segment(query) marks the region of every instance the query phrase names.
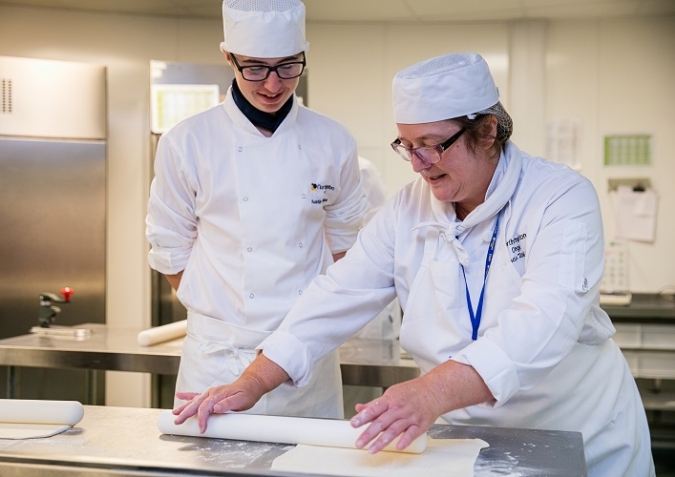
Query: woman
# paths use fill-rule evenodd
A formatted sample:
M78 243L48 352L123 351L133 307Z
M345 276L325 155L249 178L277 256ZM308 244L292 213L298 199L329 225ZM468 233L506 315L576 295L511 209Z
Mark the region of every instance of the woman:
M400 434L399 448L406 446L442 416L448 423L582 431L589 476L654 475L648 426L637 388L622 353L611 338L615 328L600 307L598 291L603 269L603 228L596 194L591 183L567 167L527 155L509 141L513 124L500 103L487 63L477 54L453 54L426 60L397 73L393 85L394 112L399 135L392 146L422 177L402 189L369 223L345 258L315 280L278 329L260 345L261 353L237 383L230 387L213 388L176 411L179 423L195 413L204 429L209 413L245 409L263 393L285 382L302 387L311 377L313 363L354 334L393 296L398 296L405 313L400 334L401 346L413 356L423 373L418 379L390 387L381 398L356 407L358 413L351 421L356 428L370 423L356 443L376 453Z

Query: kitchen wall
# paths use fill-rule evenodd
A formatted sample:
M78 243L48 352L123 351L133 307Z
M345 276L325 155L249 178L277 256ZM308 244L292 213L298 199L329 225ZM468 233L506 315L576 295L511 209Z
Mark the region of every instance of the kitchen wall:
M581 121L581 171L595 183L605 215L607 238L612 238L612 208L605 181L610 177L649 176L661 197L656 241L652 244L631 244L631 286L634 291L656 291L675 284L675 222L669 208L675 201L675 163L672 156L675 145L674 92L671 86L675 72L675 16L626 19L505 22L479 22L467 24L309 24L309 103L315 109L343 122L355 134L362 155L372 160L381 171L389 193L415 177L409 166L396 158L387 146L396 135L390 104L390 83L396 71L418 60L451 51L479 51L490 63L505 105L515 117L515 142L533 154L545 154L545 124L552 119L573 119ZM221 22L55 10L25 7L0 6L0 55L31 57L99 63L108 66L109 128L108 175L107 318L110 327L144 327L150 324L150 284L144 235L145 204L150 180L149 60L156 59L214 64L223 61L218 45L222 37ZM604 134L652 133L654 165L649 168L607 170L602 165L602 138ZM149 405L148 375L108 372L107 377L107 403L113 405Z
M391 79L397 70L418 60L451 51L477 51L484 55L491 66L502 100L514 119L514 141L524 150L535 155L546 155L546 124L552 120L575 120L581 125L579 157L581 170L596 186L602 206L607 240L612 240L614 232L614 210L608 187L608 178L648 177L660 196L655 243L630 242L630 285L633 292L656 292L666 289L675 290L675 219L670 208L675 201L675 152L675 116L671 113L675 103L675 54L675 17L670 17L599 20L532 21L439 25L416 24L350 25L331 24L309 25L310 54L309 99L312 107L341 121L355 134L362 154L375 162L381 170L390 193L414 177L409 165L395 157L387 145L397 136L390 105ZM611 134L630 134L644 133L653 135L653 167L603 167L603 136Z

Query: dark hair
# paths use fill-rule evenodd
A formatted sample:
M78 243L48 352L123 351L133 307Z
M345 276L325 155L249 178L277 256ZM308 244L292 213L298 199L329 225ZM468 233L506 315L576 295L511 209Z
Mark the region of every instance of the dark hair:
M495 139L490 150L493 156L498 156L511 136L513 127L512 120L502 105L499 102L492 107L476 115L475 119L469 119L467 116L451 119L467 130L464 134L467 147L471 153L475 153L475 150L482 142ZM497 119L496 138L492 135L491 119L492 115Z

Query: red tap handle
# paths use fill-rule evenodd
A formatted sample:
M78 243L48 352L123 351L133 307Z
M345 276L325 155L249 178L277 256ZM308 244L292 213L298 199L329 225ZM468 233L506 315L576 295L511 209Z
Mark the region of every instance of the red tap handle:
M74 295L74 290L71 288L69 287L65 287L60 290L60 293L64 296L65 302L69 302L70 301L70 297L73 293Z

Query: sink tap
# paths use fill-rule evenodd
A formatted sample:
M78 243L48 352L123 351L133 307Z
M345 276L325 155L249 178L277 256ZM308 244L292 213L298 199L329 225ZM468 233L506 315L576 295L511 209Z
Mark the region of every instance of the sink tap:
M39 326L45 328L49 328L54 321L56 316L61 312L61 308L53 304L56 303L70 303L70 297L75 291L69 287L65 287L60 290L60 292L63 298L61 298L55 294L46 292L40 292L40 299Z

